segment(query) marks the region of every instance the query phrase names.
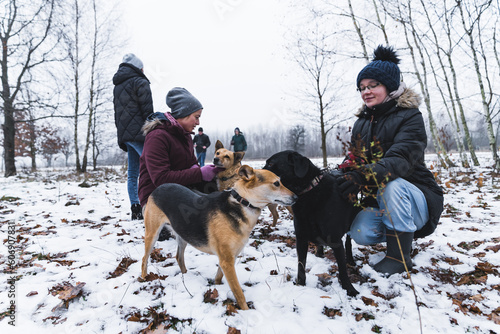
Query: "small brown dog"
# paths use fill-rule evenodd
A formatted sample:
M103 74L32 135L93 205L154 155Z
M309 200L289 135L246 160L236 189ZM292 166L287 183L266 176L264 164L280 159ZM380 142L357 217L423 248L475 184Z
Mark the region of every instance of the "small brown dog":
M218 190L221 191L231 188L238 179L239 177L237 172L241 165L241 162L246 152L234 152L226 149L220 140L217 140L215 147L215 152L213 162L215 166L225 168L225 170L218 173L216 179ZM277 204L269 204L268 206L273 218L273 222L272 226L275 227L277 223L279 216L277 209ZM293 214L290 206L285 206L291 214Z
M239 178L238 171L241 166L241 162L246 152L235 152L225 149L221 141L217 140L215 147L215 152L213 161L214 165L218 167L225 168L225 170L218 173L216 179L218 190L221 191L231 188Z
M262 208L271 203L286 205L292 205L298 197L282 185L279 178L272 172L265 170L255 170L249 166L244 165L238 171L238 180L229 191L216 192L206 195L199 195L184 186L176 184L164 184L155 189L149 198L144 210L145 236L145 253L142 260L141 277L145 279L147 272L147 265L150 254L161 230L165 224L169 225L175 234L178 245L176 258L182 273L187 272L184 260L184 250L188 243L202 252L218 255L219 260L219 267L215 279L215 284L221 284L222 277L226 274L226 278L240 308L244 310L249 309L235 270L235 260L246 244L252 230L256 224Z

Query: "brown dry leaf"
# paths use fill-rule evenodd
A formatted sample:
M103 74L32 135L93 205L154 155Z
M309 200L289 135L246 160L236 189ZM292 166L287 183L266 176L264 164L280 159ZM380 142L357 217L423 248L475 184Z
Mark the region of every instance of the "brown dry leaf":
M481 295L481 294L477 294L475 295L470 297L470 299L471 299L477 302L481 301L485 299L486 298Z
M228 334L240 334L241 332L241 331L233 327L229 327L227 333Z
M52 309L52 313L53 312L59 311L67 308L70 301L81 295L82 290L86 283L81 282L77 282L75 286L67 282L64 282L63 285L59 285L55 288L61 287L60 290L55 293L51 293L54 295L59 294L59 299L63 300L59 304Z
M499 314L491 313L491 314L487 316L487 318L495 323L495 324L500 325L500 316Z
M108 277L106 279L115 278L122 275L122 274L126 272L129 266L134 263L138 261L129 257L124 257L126 258L123 258L117 267L114 272L110 272Z
M130 233L126 232L123 228L121 232L122 233L117 233L117 236L130 235Z
M86 283L82 282L78 282L77 281L76 286L68 286L59 293L59 299L60 299L66 302L70 301L70 300L75 298L82 293L82 290Z
M445 262L451 265L455 265L462 264L462 262L457 258L453 258L447 257L443 259Z
M203 303L208 303L215 304L218 300L219 295L217 289L209 289L204 295Z
M373 299L366 297L362 296L361 298L365 305L370 306L378 307L378 303L376 303Z
M329 296L320 296L320 298L327 299L331 299L331 297Z
M32 291L30 292L25 296L30 297L38 294L38 292L37 291Z
M459 310L463 312L465 314L467 314L467 309L462 305L462 301L460 301L456 299L452 299L452 302L453 304L458 306Z
M161 248L155 248L151 253L150 258L151 262L162 262L170 258L172 258L172 254L170 253L166 254L168 255L162 255L164 254L160 251L164 250Z
M323 310L323 314L330 318L333 318L337 316L341 317L342 315L342 313L340 309L337 309L329 308L325 306Z
M495 268L498 266L494 266L490 263L486 262L478 262L478 263L475 268L477 270L475 271L480 271L489 274L498 274L498 272Z
M472 276L468 274L464 275L456 284L458 286L466 284L470 284L474 282L474 280Z
M316 274L316 275L318 278L319 283L324 287L332 284L332 276L327 273L323 273L321 274Z
M498 245L489 246L484 249L486 250L490 250L496 253L497 252L500 250L500 244L496 244Z
M138 279L139 282L150 282L156 280L163 280L169 276L167 275L160 275L153 273L148 273L144 279L143 280L140 276Z

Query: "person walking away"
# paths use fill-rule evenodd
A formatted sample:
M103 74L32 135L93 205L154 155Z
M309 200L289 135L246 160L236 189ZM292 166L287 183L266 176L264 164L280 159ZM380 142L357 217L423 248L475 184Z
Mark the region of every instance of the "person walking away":
M132 53L128 53L123 58L122 62L119 67L113 78L113 83L115 86L113 92L114 114L117 131L118 144L121 149L127 152L128 159L127 182L127 187L129 198L131 205L131 220L138 220L143 219L138 193L139 159L143 151L144 139L141 129L147 117L153 113L153 104L150 83L143 70L143 62L136 56Z
M362 192L364 209L355 216L348 235L358 244L367 245L383 242L387 243L386 257L373 266L376 271L385 274L401 273L412 268L410 253L413 239L427 236L434 232L443 209L443 192L424 162L424 154L427 142L424 120L418 108L422 97L402 83L399 65L400 60L392 47L379 46L374 52L374 59L360 71L356 80L356 85L364 103L358 114L352 130L351 151L343 165L350 166L343 169L344 175L338 179L339 189L344 197L356 201L357 194Z
M194 154L194 146L192 136L195 127L199 125L203 107L201 103L185 88L175 87L168 92L166 102L171 111L165 113L157 112L149 117L143 127L145 138L144 149L140 159L139 198L142 208L146 205L150 194L158 187L165 183L176 183L192 189L203 190L208 193L217 189L215 184L210 186L217 173L224 170L212 164L200 167ZM159 241L167 240L170 235L168 228L164 227L159 236Z
M245 152L247 149L247 144L245 138L243 134L237 126L234 131L235 134L232 138L230 146L234 146L234 151L237 152Z
M209 138L210 137L203 133L203 128L199 126L198 130L198 134L196 135L195 136L193 140L195 149L196 149L197 159L200 166L203 167L205 163L206 153L207 149L210 145L211 143Z

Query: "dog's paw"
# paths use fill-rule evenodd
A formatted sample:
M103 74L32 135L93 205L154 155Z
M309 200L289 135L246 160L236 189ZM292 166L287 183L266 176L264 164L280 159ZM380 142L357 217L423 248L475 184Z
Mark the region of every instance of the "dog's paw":
M345 290L347 290L347 292L348 296L352 297L356 297L359 293L355 288L350 288Z

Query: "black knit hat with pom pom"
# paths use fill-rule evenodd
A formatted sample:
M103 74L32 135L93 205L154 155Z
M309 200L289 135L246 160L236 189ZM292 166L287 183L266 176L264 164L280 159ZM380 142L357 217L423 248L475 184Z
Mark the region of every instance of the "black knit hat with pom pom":
M400 70L398 66L400 60L394 50L391 46L386 47L379 45L374 51L374 56L372 62L370 63L361 70L357 77L357 86L358 88L362 79L371 79L376 80L386 86L388 93L392 92L398 89L400 84L401 78Z

